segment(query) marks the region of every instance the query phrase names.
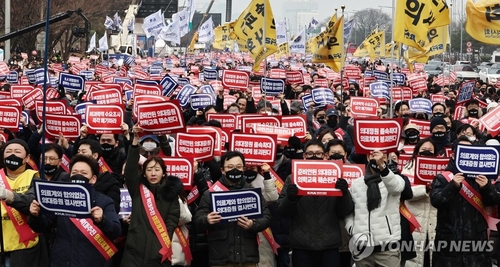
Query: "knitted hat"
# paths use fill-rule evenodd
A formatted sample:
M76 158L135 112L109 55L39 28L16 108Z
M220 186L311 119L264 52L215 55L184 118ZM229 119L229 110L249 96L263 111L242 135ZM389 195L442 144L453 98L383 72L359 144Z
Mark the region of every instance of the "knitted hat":
M30 150L28 145L24 140L15 138L17 139L15 139L9 140L4 147L4 151L10 144L18 144L24 147L25 150L27 155L30 154Z
M431 120L430 125L430 132L432 132L433 128L437 126L438 125L445 125L443 126L447 127L447 124L445 120L441 117L435 117Z

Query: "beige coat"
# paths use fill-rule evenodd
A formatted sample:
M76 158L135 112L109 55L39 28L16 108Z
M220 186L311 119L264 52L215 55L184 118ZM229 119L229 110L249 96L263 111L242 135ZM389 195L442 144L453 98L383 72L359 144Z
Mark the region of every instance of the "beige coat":
M178 237L175 232L172 239L172 265L189 266L185 258L185 255L183 251ZM189 240L189 231L185 224L190 223L192 219L192 215L189 210L188 205L179 198L180 212L180 216L178 226L182 231L187 240Z

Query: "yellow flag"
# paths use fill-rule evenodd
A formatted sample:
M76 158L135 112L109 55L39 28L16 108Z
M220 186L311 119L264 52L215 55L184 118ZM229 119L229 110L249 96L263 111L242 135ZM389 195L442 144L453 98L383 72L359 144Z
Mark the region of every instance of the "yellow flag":
M468 0L466 4L466 10L467 16L465 29L468 34L475 39L483 43L496 45L500 44L500 2L497 0L484 0L474 3L470 0Z
M400 59L401 49L401 45L399 42L395 42L392 56L391 57L392 43L388 43L385 45L385 49L386 57L389 58Z
M355 57L368 57L370 54L368 50L368 46L370 46L369 39L378 33L378 27L376 27L357 48L353 55Z
M310 38L306 43L306 54L310 54L314 53L317 46L317 39L316 41L317 35L316 37ZM337 14L334 14L326 25L326 31L330 30L335 24L335 23L337 20Z
M420 62L422 63L426 63L429 57L434 55L441 54L446 52L446 46L450 41L449 39L448 26L444 26L436 28L430 29L427 34L429 43L424 47L425 51L421 51L415 48L410 47L408 50L408 58L412 61Z
M278 46L278 50L275 55L276 58L279 59L284 56L290 55L289 54L289 45L286 41L285 43L283 43Z
M252 0L248 7L240 14L234 25L234 30L231 34L232 38L236 40L240 45L240 40L244 41L249 54L254 60L253 70L257 72L260 68L260 64L265 58L278 50L276 39L276 28L271 6L268 0Z
M226 23L220 26L219 26L214 29L214 35L215 35L213 44L212 44L215 49L223 50L227 48L233 49L232 48L234 44L234 40L230 38L230 34L233 30L233 27L231 23Z
M448 6L445 0L397 0L395 21L394 26L394 32L395 40L407 45L407 46L414 47L421 51L425 51L425 48L428 43L426 34L430 28L435 28L451 24L450 23L450 14Z
M408 50L406 50L403 56L403 58L405 61L410 72L411 73L415 72L414 71L413 65L408 56Z
M312 63L323 63L331 68L336 72L340 72L342 60L343 50L342 44L343 36L343 16L328 30L326 30L318 35L316 38L316 42L317 44L316 49L312 56Z
M371 60L375 60L376 58L385 57L385 46L384 48L385 40L385 31L380 31L373 35L368 38L367 39L367 44L365 44L366 47L369 53Z

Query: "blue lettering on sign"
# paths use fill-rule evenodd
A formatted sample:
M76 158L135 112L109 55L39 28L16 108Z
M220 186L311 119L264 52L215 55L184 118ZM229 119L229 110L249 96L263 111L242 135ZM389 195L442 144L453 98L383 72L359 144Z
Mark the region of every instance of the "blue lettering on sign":
M306 112L307 110L311 105L312 102L313 104L313 99L311 94L307 94L302 97L303 107L303 111Z
M197 88L190 84L187 84L180 90L176 98L177 100L178 98L180 106L184 108L188 105L190 98L190 96L196 92Z
M10 71L7 76L6 78L7 82L13 84L17 84L18 82L18 72L16 71Z
M414 113L425 113L429 114L432 113L432 107L433 103L429 99L421 98L416 98L414 99L410 99L408 102L410 109L411 112Z
M457 97L457 104L465 102L471 99L474 89L475 83L474 81L470 81L470 82L463 83L460 88L459 93Z
M397 73L393 73L393 80L391 80L397 84L395 85L403 85L405 84L406 76L405 74Z
M176 82L174 78L173 78L168 74L164 76L160 82L160 84L162 87L162 95L165 96L170 96L175 90L179 84Z
M57 216L61 216L85 218L90 217L92 205L91 204L92 199L91 194L91 185L87 183L74 183L34 180L35 184L35 190L36 198L40 205L43 211L50 212Z
M205 80L217 80L218 78L218 74L217 70L211 69L204 69L203 74Z
M35 84L40 85L38 84L42 84L46 81L44 80L50 81L50 80L47 73L46 75L44 68L39 68L34 71L35 79Z
M373 71L365 71L364 73L364 77L373 77Z
M201 93L202 94L194 94L190 96L190 103L191 107L193 110L197 110L201 108L204 108L209 105L215 105L215 97L213 96L214 95Z
M127 188L120 188L120 208L119 215L122 219L127 217L131 214L132 210L132 200Z
M285 86L285 82L281 79L262 78L261 81L261 91L266 94L264 95L271 96L276 96L284 92Z
M385 80L389 79L389 75L388 73L376 70L373 70L373 78L374 76L377 80L382 79L380 80Z
M80 71L79 75L83 76L87 82L88 81L93 80L94 71L88 70L83 70L81 71Z
M24 76L27 76L28 80L28 81L30 84L34 84L36 83L36 79L34 70L24 70L23 73Z
M383 82L374 82L369 85L371 96L377 98L384 98L389 99L389 86L387 83Z
M65 73L60 73L59 79L59 83L67 90L70 91L80 91L84 89L85 87L85 81L83 77L78 75L71 74Z
M311 91L313 102L316 104L324 106L328 104L333 104L335 99L332 90L328 88L316 88Z
M210 192L210 195L212 210L218 212L222 218L222 222L235 222L240 216L245 216L250 219L259 218L263 217L262 208L262 201L261 188L253 188L249 189L215 192Z
M455 155L455 162L458 172L463 173L466 177L471 178L475 178L478 174L485 175L489 179L497 179L499 172L499 156L500 147L496 146L464 145L458 144Z

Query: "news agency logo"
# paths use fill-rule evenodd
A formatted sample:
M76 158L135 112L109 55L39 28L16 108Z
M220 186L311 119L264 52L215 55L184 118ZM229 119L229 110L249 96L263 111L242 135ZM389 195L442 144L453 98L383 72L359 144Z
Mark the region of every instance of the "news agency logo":
M351 252L352 256L355 261L358 261L363 259L369 256L373 253L374 250L373 241L371 234L372 233L366 232L368 233L360 233L353 235L349 242L349 249Z

